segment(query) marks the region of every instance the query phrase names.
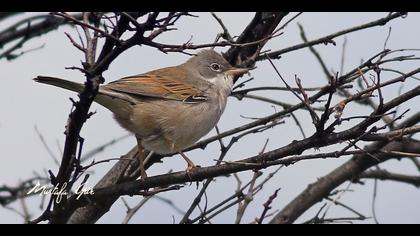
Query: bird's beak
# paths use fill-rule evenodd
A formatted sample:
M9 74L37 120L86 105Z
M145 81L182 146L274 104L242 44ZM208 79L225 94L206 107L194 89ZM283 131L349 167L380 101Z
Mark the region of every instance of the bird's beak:
M241 76L249 71L249 69L247 68L240 68L232 67L228 69L225 73L230 76L232 77Z

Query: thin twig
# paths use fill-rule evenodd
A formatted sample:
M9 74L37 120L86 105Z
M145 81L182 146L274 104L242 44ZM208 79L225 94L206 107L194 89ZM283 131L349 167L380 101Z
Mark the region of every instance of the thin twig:
M122 222L122 224L128 224L129 222L140 209L152 198L154 197L152 196L146 196L148 197L144 197L135 207L129 209L127 213L127 214Z
M53 160L56 165L59 166L60 164L57 157L56 156L49 147L45 140L43 136L38 129L36 125L34 128L34 129L38 136L45 149L46 149L48 153Z
M312 118L315 125L318 124L319 120L319 117L310 105L309 102L309 98L305 98L307 99L305 100L294 91L285 80L281 75L280 73L270 58L267 55L267 58L272 66L279 77L283 82L288 89L301 101L308 110L310 113ZM298 84L299 86L299 83Z
M278 191L280 191L280 188L279 188L274 191L274 192L263 205L264 207L264 209L262 213L257 222L258 224L262 224L263 220L265 219L268 212L272 207L271 206L271 205L275 198L277 198Z
M268 57L274 59L279 58L279 56L288 52L295 51L309 46L313 46L319 44L323 44L334 43L333 39L342 35L369 28L377 26L381 26L387 23L392 20L406 15L406 12L397 12L399 13L394 13L385 17L359 26L353 27L334 33L317 39L309 42L300 44L293 46L280 50L268 53ZM256 60L263 60L267 59L267 55L261 55L256 58Z

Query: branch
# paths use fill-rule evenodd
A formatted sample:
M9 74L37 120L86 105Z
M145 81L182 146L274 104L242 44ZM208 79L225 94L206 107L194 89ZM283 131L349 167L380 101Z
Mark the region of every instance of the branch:
M319 137L313 137L300 141L294 142L287 146L268 153L233 163L231 163L217 167L212 167L200 168L197 172L192 175L188 175L184 172L179 172L168 175L166 175L151 177L144 181L142 180L130 183L125 183L105 189L101 189L96 192L94 198L102 196L112 196L120 194L134 194L140 190L162 185L181 183L188 181L199 181L211 177L223 175L230 173L269 166L266 161L276 160L294 153L299 153L311 147L316 146L318 147L349 139L355 138L362 134L369 125L380 119L377 115L385 112L414 97L418 96L420 92L420 87L417 87L412 90L400 96L383 105L381 111L375 111L370 117L360 124L346 131L325 137L325 140L319 140ZM263 164L258 164L261 159L266 162Z
M39 182L41 184L46 183L48 182L48 178L39 177L35 177L22 182L17 186L5 186L7 185L0 186L0 205L4 207L5 207L11 203L19 199L27 197L34 195L32 194L28 195L27 193Z
M331 134L321 139L321 138L315 135L309 138L300 141L296 141L284 147L249 158L242 160L218 166L200 168L191 174L185 172L181 172L151 177L145 180L140 180L132 182L123 183L118 185L96 190L93 199L108 197L117 197L121 195L134 195L139 191L155 187L183 183L193 181L201 181L208 178L224 175L247 170L265 168L274 164L269 161L275 161L287 156L300 153L310 148L326 146L350 139L356 138L363 134L369 125L381 119L376 117L374 118L369 118L352 128L348 130L335 134ZM389 102L384 104L382 111L375 111L372 116L380 112L385 112L414 97L420 95L420 85L414 89L399 97L394 99ZM377 163L377 159L373 158L361 158L365 161L371 161L367 163ZM78 201L73 204L87 204L83 201ZM396 148L392 149L383 149L386 150L399 150ZM400 143L408 142L403 140ZM393 155L386 154L388 157ZM406 153L411 151L402 151ZM414 146L415 148L419 146ZM408 145L403 146L407 147Z
M22 47L24 43L33 38L47 33L56 29L60 26L71 23L70 22L62 18L50 15L43 15L39 16L35 16L24 19L15 24L0 32L0 48L3 48L7 44L16 40L20 40L20 42L6 51L2 53L2 56L0 58L4 56L9 55L18 48ZM81 19L83 14L75 14L71 16L77 19ZM32 22L39 19L43 19L42 21L34 24ZM9 17L14 14L4 15L4 17Z
M97 204L91 204L74 210L69 212L70 217L66 223L73 224L90 224L94 223L107 212L108 212L113 203L120 197L117 196L111 197L104 199ZM121 160L114 165L108 172L94 187L95 189L102 188L115 185L122 182L126 181L133 180L138 177L126 175L127 172L132 173L136 169L138 169L138 161L127 161ZM135 147L129 152L120 158L126 159L137 160L136 155L137 151L137 147Z
M261 215L258 219L258 224L262 224L263 220L265 219L268 212L272 207L271 206L272 203L277 196L278 192L280 189L281 188L275 190L275 191L263 205L264 207L264 209Z
M377 20L369 23L354 27L331 34L309 42L300 44L280 50L272 52L267 54L270 58L274 59L278 59L282 54L293 51L312 46L319 44L326 44L331 43L335 44L333 39L342 35L361 30L378 26L382 26L386 24L390 21L397 18L407 15L407 12L401 12L399 13L395 13L391 14L386 17ZM257 61L267 59L266 55L261 55L256 58Z
M252 20L238 38L236 42L238 44L242 44L257 41L264 38L268 38L273 33L280 22L289 12L257 12ZM256 58L268 40L265 40L258 44L249 45L248 47L238 48L240 47L231 47L224 55L230 64L235 66L252 68L255 64ZM236 82L237 77L234 81Z
M283 116L300 109L304 108L305 104L301 102L301 103L295 105L271 115L262 118L244 125L232 129L221 133L219 135L205 139L186 149L188 151L198 148L203 148L210 143L218 140L218 138L222 138L259 126L264 125ZM420 72L420 67L406 74L389 81L383 83L379 86L388 86L394 83L401 82L405 81L405 79ZM315 101L325 95L329 93L331 86L324 86L323 89L309 98L309 101ZM376 87L372 87L360 92L355 95L350 99L345 100L346 103L358 98L367 93L376 90ZM336 86L341 86L346 80L343 78L347 78L357 70L354 70L343 76L338 81ZM370 64L373 57L363 64ZM382 54L379 54L374 57L376 57Z
M248 158L235 162L231 162L216 166L200 168L194 173L189 175L184 172L179 172L151 177L144 180L132 181L138 176L133 171L137 162L120 161L95 187L95 195L78 200L71 196L61 209L63 215L59 217L69 223L93 223L109 210L113 203L122 195L135 195L142 191L152 187L202 180L240 171L265 168L272 165L287 164L293 164L301 158L300 154L305 150L340 143L345 140L360 139L376 134L372 133L364 135L368 127L378 121L383 114L400 104L420 94L420 88L418 87L387 103L367 117L358 125L348 130L338 133L328 132L322 137L315 135L266 153ZM263 46L275 30L278 23L287 13L257 13L254 19L239 38L236 45L229 50L226 56L235 65L247 65L255 63L255 58L260 52ZM119 42L108 37L106 42L98 59L88 71L87 75L89 83L91 76L101 74L117 56L130 47L146 42L143 33L152 30L157 20L157 14L150 14L148 18L144 24L135 24L131 21L137 19L131 13L121 14L116 27L121 23L122 32L130 30L129 21L136 26L136 34L127 40ZM209 143L239 132L264 129L266 124L270 124L284 115L306 106L303 102L275 114L226 132L199 143L188 150L205 146ZM331 94L331 86L326 86L311 97L305 98L306 102L315 102L324 95ZM356 78L355 72L351 72L338 78L334 88L345 85ZM388 81L368 89L376 90L383 86L403 81L408 77L419 72L420 68L392 81ZM384 51L377 55L360 66L361 70L370 71L373 59L382 55L387 55L388 51ZM371 90L367 89L355 95L350 101L356 100ZM133 149L124 159L132 159L137 149ZM121 31L116 31L110 34L119 38ZM152 157L153 161L160 160L161 156L156 159ZM299 93L303 91L303 87L298 89ZM297 155L286 159L282 159L292 155ZM343 152L339 155L347 154L350 152ZM331 153L330 157L338 157ZM315 156L307 156L308 159ZM148 167L153 163L147 163ZM257 27L260 31L255 32ZM99 34L99 31L93 31ZM254 38L257 33L258 37ZM244 35L248 35L247 39Z
M420 176L402 175L403 174L392 173L385 170L378 169L380 170L369 170L364 172L360 174L357 178L364 179L375 179L385 181L392 181L405 183L410 184L419 189L420 185Z
M240 44L257 41L263 38L267 38L274 30L281 20L287 13L257 13L254 18L235 43ZM74 212L70 217L67 223L95 223L102 215L106 213L119 196L110 196L100 201L100 207L96 204L90 204L78 209L76 205L71 206L68 212ZM137 168L134 163L132 164L122 161L120 161L111 169L95 187L105 187L112 186L137 177L133 174L130 178L126 178ZM114 45L112 41L107 41L104 46L99 58L104 63L99 63L94 69L95 71L100 69L103 70L107 68L110 62L119 55L122 51L130 46L134 45L139 41L130 39L119 45ZM253 44L245 47L232 47L228 52L226 57L230 61L232 65L240 66L238 58L248 59L248 55L258 54L265 42L257 44ZM121 29L127 29L130 21L128 18L121 15L118 26L121 25ZM135 155L136 147L131 152L124 156L131 159ZM261 31L255 31L257 25ZM153 159L159 161L160 157ZM145 164L150 166L153 162ZM214 141L218 140L217 137Z
M395 157L392 155L381 153L375 155L376 159L372 158L368 155L355 155L352 159L312 184L300 194L285 207L272 219L270 223L279 224L292 223L307 210L312 206L329 195L329 193L346 181L352 180L369 168L383 162ZM420 151L420 142L413 140L403 140L399 142L391 142L383 146L381 143L374 143L368 146L365 150L368 152L377 150L388 151L395 151L419 153Z
M105 82L101 75L109 66L112 61L119 55L133 46L142 44L143 34L148 30L152 30L155 26L157 14L152 14L147 18L146 22L138 26L134 35L125 41L114 40L127 30L129 30L129 21L133 19L135 20L147 13L132 13L122 14L118 20L114 31L110 34L99 29L100 21L104 13L84 13L82 21L65 14L62 15L81 27L84 31L86 40L85 55L85 60L82 71L86 74L86 80L84 90L79 94L80 100L74 103L74 111L71 112L66 129L66 140L60 168L56 177L51 173L53 186L56 182L59 188L66 183L68 190L77 179L79 175L83 170L80 164L82 149L83 139L79 137L80 130L85 122L91 115L89 111L90 106L93 101L98 89L99 84ZM49 210L48 208L40 219L36 219L39 221L50 219L50 223L63 223L67 221L75 209L71 211L67 211L61 207L61 204L65 204L65 200L54 206L54 211L48 214ZM98 58L96 61L96 49L99 36L106 36L106 41ZM118 176L122 176L126 170L125 168ZM128 158L124 158L124 161L131 158L131 153ZM124 167L133 166L125 164ZM174 14L173 17L178 18ZM76 154L77 148L79 152Z
M300 153L308 148L317 147L328 145L357 137L371 124L375 122L379 119L378 112L374 112L371 117L357 126L349 130L336 134L332 134L326 137L322 140L315 136L300 141L294 142L282 148L260 155L236 162L223 165L216 167L207 167L198 169L194 174L188 175L184 172L179 172L166 175L151 177L144 181L127 182L100 189L97 189L96 193L90 201L96 201L104 198L113 203L120 195L130 195L135 194L139 191L150 188L164 185L177 184L192 181L200 181L204 179L210 178L236 172L259 168L264 168L271 165L285 163L279 163L278 159L291 155ZM418 87L385 104L380 112L384 112L420 94L420 87ZM86 205L85 199L81 201L70 200L68 207L74 207ZM109 208L104 208L100 210L103 215ZM260 164L260 160L264 160L264 164ZM95 216L100 217L96 210ZM271 162L268 161L278 160L277 162ZM97 221L93 218L91 222ZM87 206L91 208L93 206Z
M89 110L99 88L102 78L100 74L90 73L86 73L86 80L84 89L80 94L80 100L74 103L75 110L70 113L65 133L66 137L64 148L63 155L57 175L52 181L52 185L57 185L58 189L62 189L62 186L67 186L66 190L69 192L78 175L78 170L81 171L80 165L80 161L82 150L83 140L80 136L80 132L85 122L90 116ZM85 70L89 72L95 63L97 39L97 33L92 35L87 27L82 27L85 33L86 42L85 61L83 64ZM64 223L66 219L62 215L61 206L66 202L62 200L62 202L54 204L54 209L50 223ZM83 21L88 24L89 13L83 13ZM79 148L78 154L76 153L78 148ZM70 179L73 174L73 180Z

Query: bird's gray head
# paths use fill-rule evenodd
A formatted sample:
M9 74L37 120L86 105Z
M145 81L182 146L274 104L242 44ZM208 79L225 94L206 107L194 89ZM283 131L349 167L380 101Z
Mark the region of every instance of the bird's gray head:
M224 73L228 69L232 67L220 54L213 50L202 50L195 56L189 59L186 63L187 66L195 70L203 77L207 79L212 79Z
M236 68L231 66L227 60L220 54L213 50L208 49L200 51L196 56L191 58L185 63L187 67L197 71L202 77L208 80L213 80L217 78L223 78L228 77L232 78L234 76L239 76L247 72L247 69L242 69Z

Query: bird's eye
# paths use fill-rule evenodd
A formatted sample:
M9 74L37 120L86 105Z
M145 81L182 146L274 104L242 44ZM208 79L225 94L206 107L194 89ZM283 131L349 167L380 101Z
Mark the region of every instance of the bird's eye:
M216 72L220 72L221 70L221 66L220 65L216 63L212 63L210 66L212 70Z

